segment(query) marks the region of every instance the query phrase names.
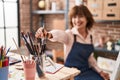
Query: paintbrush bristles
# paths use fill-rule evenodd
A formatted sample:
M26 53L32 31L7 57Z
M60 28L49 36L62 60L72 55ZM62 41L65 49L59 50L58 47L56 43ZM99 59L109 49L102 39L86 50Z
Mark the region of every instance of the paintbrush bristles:
M19 50L19 48L16 43L14 39L15 38L12 38L15 45L17 49L18 55L19 53L23 62L24 62L24 60Z

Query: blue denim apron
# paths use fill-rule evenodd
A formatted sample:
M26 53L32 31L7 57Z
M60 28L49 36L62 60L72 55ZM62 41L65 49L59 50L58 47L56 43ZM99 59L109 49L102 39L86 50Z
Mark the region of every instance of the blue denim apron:
M74 80L104 80L98 73L91 68L89 66L88 59L91 54L94 50L94 48L92 44L85 44L77 42L76 41L76 35L74 35L74 42L71 50L70 53L69 53L65 63L65 66L70 67L74 67L80 70L82 72L74 78L76 79Z

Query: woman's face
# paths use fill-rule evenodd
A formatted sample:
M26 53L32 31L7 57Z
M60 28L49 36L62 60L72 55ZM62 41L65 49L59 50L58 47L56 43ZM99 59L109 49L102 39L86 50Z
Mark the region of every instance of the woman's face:
M87 21L85 16L81 16L75 15L77 16L72 17L72 22L74 27L79 28L86 28Z

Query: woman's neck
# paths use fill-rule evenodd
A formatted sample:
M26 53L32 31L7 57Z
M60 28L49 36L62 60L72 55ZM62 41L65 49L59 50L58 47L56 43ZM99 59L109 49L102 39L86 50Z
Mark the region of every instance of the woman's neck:
M84 39L86 38L88 33L86 28L79 28L78 30L79 34L81 34Z

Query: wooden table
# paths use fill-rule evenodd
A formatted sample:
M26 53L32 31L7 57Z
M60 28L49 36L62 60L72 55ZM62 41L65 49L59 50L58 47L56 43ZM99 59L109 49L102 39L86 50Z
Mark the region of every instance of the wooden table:
M39 78L37 74L36 72L36 79L34 80L74 80L74 77L80 73L80 71L74 68L62 67L64 68L62 68L57 72L53 74L45 73L45 77ZM9 79L7 80L25 80L24 77L24 71L22 70L15 69L17 68L22 69L23 68L22 63L18 63L16 64L15 64L11 66L9 66ZM15 54L14 55L10 55L14 57L19 57L19 58L21 57Z
M36 72L36 79L34 80L74 80L74 77L80 73L80 71L74 68L73 68L64 67L57 72L53 74L47 73L45 73L45 77L41 77L40 79L37 74ZM19 69L20 69L20 68L20 64L22 68L22 65L19 63L16 64L11 66L9 66L9 79L7 80L25 80L24 77L24 71L23 70L19 70L17 69L15 69L19 67Z
M74 68L63 67L62 69L54 74L50 74L46 73L44 78L38 79L38 78L35 80L74 80L74 77L80 73L81 72Z

